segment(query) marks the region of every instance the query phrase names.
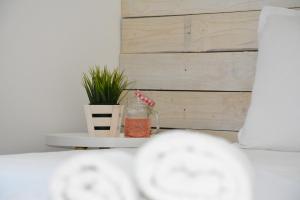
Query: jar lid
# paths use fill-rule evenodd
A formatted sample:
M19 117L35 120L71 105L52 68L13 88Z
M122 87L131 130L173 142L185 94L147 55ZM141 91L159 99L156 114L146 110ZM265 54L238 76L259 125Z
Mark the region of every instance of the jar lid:
M151 107L154 107L155 105L155 101L144 95L141 91L137 90L136 92L135 90L135 96L139 99L145 104Z

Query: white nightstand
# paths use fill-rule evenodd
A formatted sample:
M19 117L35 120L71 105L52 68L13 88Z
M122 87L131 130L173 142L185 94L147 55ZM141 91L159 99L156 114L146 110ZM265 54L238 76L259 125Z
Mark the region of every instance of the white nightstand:
M135 148L140 146L149 140L149 138L128 138L123 136L121 137L101 137L91 136L87 134L89 133L59 133L55 134L52 134L46 135L46 144L50 146L61 147L72 147L77 149L96 148Z

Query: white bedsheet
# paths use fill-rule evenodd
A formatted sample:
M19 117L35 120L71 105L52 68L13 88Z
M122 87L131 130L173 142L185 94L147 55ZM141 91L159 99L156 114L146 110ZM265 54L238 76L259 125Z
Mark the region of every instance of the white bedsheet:
M300 200L300 152L283 152L275 151L253 150L242 150L247 154L249 158L252 162L255 169L255 185L254 183L255 195L254 193L255 200Z
M48 181L57 165L71 156L82 153L84 151L63 151L65 152L38 153L14 155L0 156L0 200L48 200ZM252 162L256 172L255 187L255 200L300 200L300 152L284 152L253 150L243 150L249 157ZM134 154L134 149L122 149L126 151Z

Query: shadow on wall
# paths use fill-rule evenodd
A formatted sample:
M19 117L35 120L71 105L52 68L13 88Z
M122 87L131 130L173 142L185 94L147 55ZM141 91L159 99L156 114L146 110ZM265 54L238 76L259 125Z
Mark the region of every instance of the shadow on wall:
M113 66L118 66L120 39L120 0L88 0L84 1L78 0L1 0L0 5L0 114L0 154L29 152L51 150L45 144L43 135L56 132L75 132L86 131L85 119L83 112L83 107L88 101L81 85L81 77L83 72L87 70L89 66L95 64Z

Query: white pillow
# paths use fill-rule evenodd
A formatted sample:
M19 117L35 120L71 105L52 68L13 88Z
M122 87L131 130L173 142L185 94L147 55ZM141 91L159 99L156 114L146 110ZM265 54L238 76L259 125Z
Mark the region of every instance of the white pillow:
M259 36L259 48L256 73L252 96L251 104L248 112L244 126L240 131L239 136L239 142L242 147L250 148L267 149L289 151L300 151L300 12L293 10L283 8L267 7L261 11L258 34Z

